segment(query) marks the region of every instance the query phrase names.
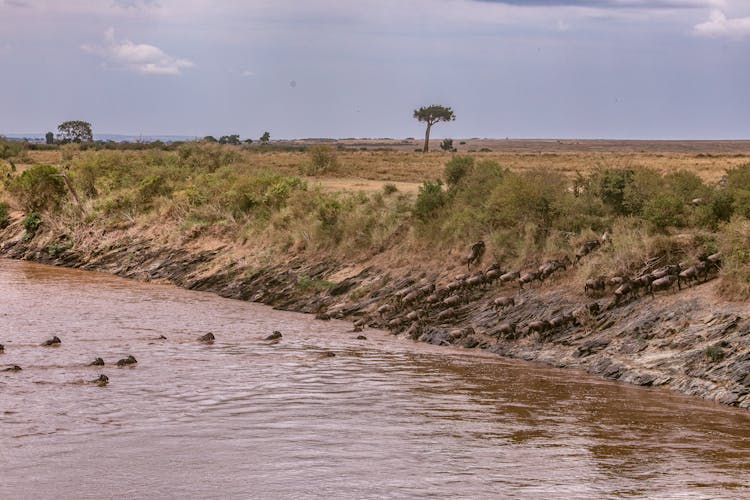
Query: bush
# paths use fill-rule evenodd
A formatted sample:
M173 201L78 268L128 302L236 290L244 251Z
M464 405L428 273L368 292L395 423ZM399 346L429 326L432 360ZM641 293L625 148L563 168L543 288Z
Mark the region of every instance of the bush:
M633 181L634 171L629 169L606 169L594 173L591 177L591 186L595 192L605 205L609 206L616 214L624 215L629 213L625 206L625 193L626 189Z
M398 189L396 185L392 183L385 183L383 187L383 193L386 195L390 195L398 191Z
M459 156L455 156L446 163L444 170L444 176L449 189L457 186L461 181L474 167L474 158L467 155L461 155Z
M306 175L318 175L333 170L337 167L338 163L334 149L327 145L317 145L310 148L310 162L304 170Z
M9 205L4 202L0 202L0 230L8 226L10 222Z
M435 182L424 181L420 187L414 209L414 215L423 222L427 222L435 218L437 213L447 203L447 197L442 188L442 181L438 180Z
M453 140L451 139L446 138L441 142L440 146L441 150L448 152L454 151L453 144Z
M42 211L48 209L56 208L61 202L66 193L66 188L58 169L52 166L43 164L33 166L7 182L6 187L9 192L26 211Z
M22 153L24 151L25 145L24 143L17 141L11 141L4 138L0 136L0 159L7 159L15 157Z
M32 212L27 214L22 221L22 225L27 233L31 234L35 233L41 224L41 219L40 215L36 212Z
M729 299L746 300L750 297L750 220L743 217L736 216L724 226L719 234L719 247L722 253L722 261L721 280L719 286L720 293Z

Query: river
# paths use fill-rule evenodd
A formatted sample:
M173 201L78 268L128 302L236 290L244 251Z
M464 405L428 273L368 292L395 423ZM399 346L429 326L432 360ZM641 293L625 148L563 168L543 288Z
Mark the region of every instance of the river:
M366 340L358 340L349 322L317 321L311 317L160 284L134 282L103 274L0 259L0 341L5 347L0 368L21 365L22 372L0 372L0 498L514 498L591 498L614 497L706 498L750 496L750 416L747 412L685 397L660 389L644 389L601 380L572 370L561 370L507 360L477 351L416 344L377 330L365 330ZM139 362L131 367L115 367L115 361L132 354ZM262 340L275 329L284 336L278 344ZM88 382L101 374L110 377L106 388ZM63 341L57 348L39 345L55 335ZM196 340L208 331L217 337L211 345ZM103 367L87 366L98 356L107 362Z

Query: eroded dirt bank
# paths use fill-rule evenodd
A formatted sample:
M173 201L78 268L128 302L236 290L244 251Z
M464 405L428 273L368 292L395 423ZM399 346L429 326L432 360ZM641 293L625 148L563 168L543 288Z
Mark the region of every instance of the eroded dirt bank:
M312 261L293 255L260 268L249 266L232 247L218 243L207 249L162 244L133 232L101 235L47 233L28 238L18 220L0 232L0 256L104 272L135 279L167 281L188 289L214 292L224 297L261 302L281 309L316 314L320 319L337 318L353 320L355 330L365 326L389 329L392 333L435 344L450 344L487 350L501 355L563 367L576 367L606 378L644 386L664 385L680 392L743 408L750 408L750 310L746 304L721 301L715 296L713 281L700 282L681 290L663 291L615 303L610 291L590 298L571 279L571 270L562 270L541 283L534 283L522 289L514 282L472 280L472 275L457 281L455 265L449 269L434 267L397 272L373 265L351 265L322 257ZM513 304L497 306L498 297L513 298Z

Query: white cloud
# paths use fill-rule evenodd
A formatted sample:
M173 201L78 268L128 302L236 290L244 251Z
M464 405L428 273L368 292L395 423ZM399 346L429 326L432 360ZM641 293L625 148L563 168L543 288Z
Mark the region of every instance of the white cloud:
M698 24L694 26L694 33L701 36L740 38L750 35L750 17L734 18L727 18L725 14L719 10L713 10L708 21Z
M192 61L185 59L172 57L157 47L149 44L136 44L128 40L117 41L115 37L114 29L110 28L105 34L105 44L101 46L93 46L85 45L81 47L84 51L100 56L106 65L110 65L115 68L124 69L146 74L173 75L180 75L182 69L194 66Z
M241 76L246 77L252 77L256 75L256 73L252 71L246 69L241 72Z

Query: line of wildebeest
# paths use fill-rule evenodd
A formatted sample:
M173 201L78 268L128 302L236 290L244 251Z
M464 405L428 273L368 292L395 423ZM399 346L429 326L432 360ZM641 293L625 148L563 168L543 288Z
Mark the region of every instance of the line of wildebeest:
M459 275L443 286L438 287L433 283L418 283L407 286L395 292L387 303L379 307L376 312L383 324L396 333L403 332L417 339L426 323L450 324L460 320L467 312L462 307L470 302L472 292L479 291L485 292L495 284L506 285L517 284L520 291L536 282L543 283L555 274L568 268L575 263L567 256L560 259L548 260L535 269L524 271L505 271L497 264L493 264L483 271ZM585 282L584 293L587 297L600 297L609 290L613 291L614 298L607 307L614 307L641 295L670 290L708 280L721 267L721 253L701 257L697 263L684 267L680 264L666 265L652 270L658 264L657 260L650 262L645 269L634 277L620 276L590 279ZM587 304L550 318L533 320L522 323L503 321L499 316L497 325L488 333L497 337L516 338L533 333L545 335L571 324L578 324L584 315L597 316L601 310L600 303L593 301ZM612 242L610 234L605 232L600 238L584 242L576 251L575 265L593 251ZM491 303L495 313L506 312L516 305L516 297L512 295L497 296ZM480 262L485 248L485 242L479 241L473 245L465 260L469 269Z

